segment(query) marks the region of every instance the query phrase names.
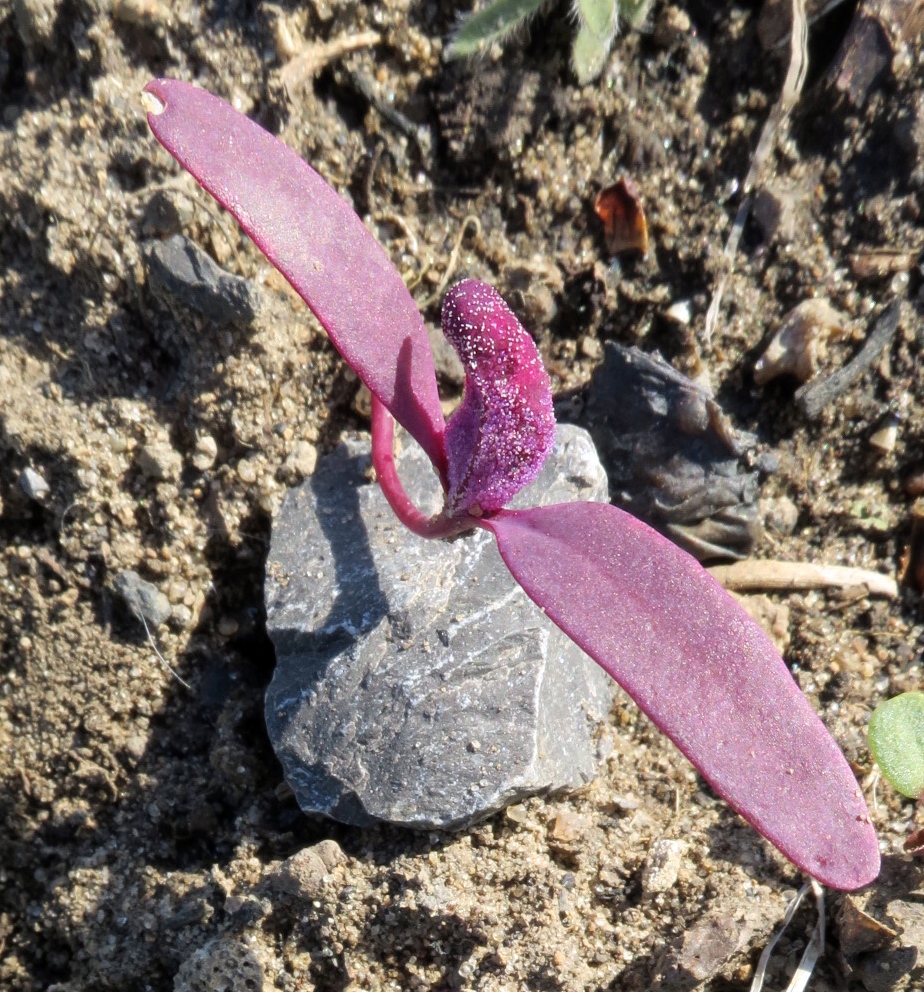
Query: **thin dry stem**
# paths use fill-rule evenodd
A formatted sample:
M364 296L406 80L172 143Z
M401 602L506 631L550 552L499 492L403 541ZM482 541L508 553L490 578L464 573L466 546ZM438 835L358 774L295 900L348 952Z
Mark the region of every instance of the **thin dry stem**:
M293 98L300 87L328 64L355 50L374 46L380 42L382 36L376 31L366 31L355 34L343 34L327 42L318 42L309 44L280 70L280 77L290 98Z
M875 571L855 567L832 565L820 565L804 562L791 562L767 560L745 560L728 565L715 566L707 570L727 589L742 592L766 590L792 591L818 589L841 589L865 587L870 595L896 599L898 593L897 581L891 577Z

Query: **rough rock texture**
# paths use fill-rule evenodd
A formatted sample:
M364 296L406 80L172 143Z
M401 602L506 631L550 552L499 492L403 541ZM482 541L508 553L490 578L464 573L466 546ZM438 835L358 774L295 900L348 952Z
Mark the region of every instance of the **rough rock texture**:
M368 484L368 444L353 441L341 445L306 483L289 494L275 523L266 581L267 626L277 650L277 668L265 700L270 737L302 809L362 826L379 820L420 828L461 826L527 796L577 786L595 775L594 725L610 707L609 681L601 670L548 621L512 580L487 533L475 532L450 542L420 539L401 528L377 486ZM606 498L607 482L588 435L575 427L560 427L556 445L540 476L512 505ZM439 507L438 486L426 458L416 447L406 448L397 459L403 482L420 506Z

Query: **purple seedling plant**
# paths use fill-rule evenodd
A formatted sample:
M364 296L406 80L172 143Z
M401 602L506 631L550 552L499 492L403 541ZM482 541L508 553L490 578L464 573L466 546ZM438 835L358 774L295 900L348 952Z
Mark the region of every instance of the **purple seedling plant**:
M696 560L634 517L608 504L577 502L520 510L504 508L515 493L536 476L554 441L555 428L549 380L533 341L497 293L482 282L468 279L449 290L442 309L442 330L459 354L467 375L463 401L447 422L443 417L425 324L399 274L349 205L289 148L222 100L180 81L154 80L144 89L150 127L161 144L225 207L314 312L340 354L372 392L372 456L381 488L398 518L417 535L441 539L482 527L495 537L503 562L536 605L612 676L683 753L718 794L799 868L830 887L852 891L872 881L879 874L879 847L862 794L844 756L800 690L767 636ZM392 458L394 420L403 426L427 453L443 486L444 504L440 514L428 518L408 499Z

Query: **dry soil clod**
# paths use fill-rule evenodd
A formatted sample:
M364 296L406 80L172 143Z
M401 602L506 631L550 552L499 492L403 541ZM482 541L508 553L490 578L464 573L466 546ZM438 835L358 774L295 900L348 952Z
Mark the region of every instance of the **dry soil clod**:
M783 374L793 374L802 384L812 378L827 355L827 342L842 339L847 333L846 320L825 298L805 300L789 312L754 368L754 380L760 386Z

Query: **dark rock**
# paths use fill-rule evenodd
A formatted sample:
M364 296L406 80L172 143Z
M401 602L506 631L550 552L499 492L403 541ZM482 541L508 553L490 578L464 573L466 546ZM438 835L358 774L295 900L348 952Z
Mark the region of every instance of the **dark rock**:
M248 280L232 276L219 267L207 254L182 235L174 235L166 240L149 242L144 248L144 259L149 283L157 295L168 302L175 301L220 325L236 322L247 324L254 319L258 306L256 291Z
M383 821L419 828L462 826L529 795L578 786L595 775L594 726L611 707L610 682L598 667L542 615L511 578L487 532L477 531L447 542L422 539L407 532L395 518L377 485L368 484L369 446L352 440L321 461L312 479L288 494L274 527L266 581L267 627L277 652L277 668L265 700L269 735L302 809L361 826ZM513 505L606 498L606 479L587 434L564 426L542 473ZM402 481L419 506L435 512L441 503L440 489L427 459L416 446L406 446L398 460Z
M613 501L653 525L702 561L746 557L754 546L761 531L757 473L741 471L738 460L752 440L734 429L710 393L672 368L658 356L608 342L604 361L593 376L583 419L596 442L608 474Z

